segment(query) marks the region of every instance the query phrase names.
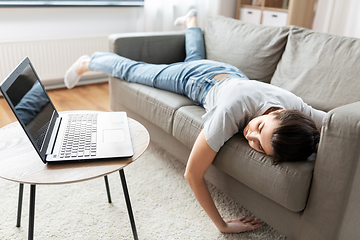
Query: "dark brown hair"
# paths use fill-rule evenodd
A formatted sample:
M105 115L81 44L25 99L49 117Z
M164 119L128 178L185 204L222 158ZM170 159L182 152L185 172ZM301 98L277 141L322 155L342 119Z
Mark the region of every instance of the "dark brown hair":
M281 162L290 161L295 161L306 160L311 154L315 152L320 139L320 134L316 127L315 123L310 117L299 111L295 110L288 110L278 113L274 113L275 119L279 119L279 126L275 129L271 139L271 143L273 150L273 163L276 164Z

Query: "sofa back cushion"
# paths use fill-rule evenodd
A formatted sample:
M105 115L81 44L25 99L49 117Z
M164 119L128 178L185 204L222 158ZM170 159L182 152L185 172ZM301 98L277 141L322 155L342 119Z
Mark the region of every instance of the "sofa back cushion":
M220 16L208 18L205 30L205 42L207 59L228 63L238 68L245 73L249 79L257 80L269 83L283 52L285 48L289 27L269 27L247 23L237 20Z
M339 106L358 101L360 101L360 39L346 37L314 32L308 29L296 27L292 27L285 50L272 79L270 83L283 88L295 93L307 103L318 109L327 111Z

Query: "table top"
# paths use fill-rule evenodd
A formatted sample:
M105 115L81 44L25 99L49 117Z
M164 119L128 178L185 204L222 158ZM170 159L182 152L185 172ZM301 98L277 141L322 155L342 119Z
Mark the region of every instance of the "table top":
M150 137L148 132L144 126L135 120L128 118L129 127L133 146L134 154L132 158L120 158L108 160L99 160L87 162L55 163L44 164L33 147L31 143L18 122L12 123L0 129L0 177L9 180L21 183L34 184L61 184L70 183L88 180L107 175L114 172L122 169L136 160L144 153L148 146L150 141Z

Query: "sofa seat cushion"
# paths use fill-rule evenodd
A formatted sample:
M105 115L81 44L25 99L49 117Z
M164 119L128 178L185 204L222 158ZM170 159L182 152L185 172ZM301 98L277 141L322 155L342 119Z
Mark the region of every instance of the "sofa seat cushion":
M290 32L285 50L272 79L270 83L293 92L315 108L327 111L340 106L355 102L360 101L360 86L359 82L360 50L360 39L315 32L304 28L293 27Z
M194 105L194 103L188 98L178 94L135 83L130 83L120 79L115 78L110 81L111 86L110 91L116 91L122 104L123 105L147 119L168 133L172 135L173 122L174 114L180 107L188 105Z
M308 196L312 178L314 166L314 161L289 162L276 165L272 165L271 158L250 148L246 140L242 134L238 133L229 140L225 144L220 150L213 163L216 167L246 185L288 209L295 212L301 211L305 208Z
M271 27L258 25L224 17L216 16L208 19L205 31L206 54L208 59L228 63L238 68L245 73L249 79L257 80L269 83L284 50L289 30L289 27Z
M173 131L173 136L181 142L191 150L198 135L203 127L202 115L205 114L205 109L201 107L197 106L185 106L180 108L176 112L174 118Z

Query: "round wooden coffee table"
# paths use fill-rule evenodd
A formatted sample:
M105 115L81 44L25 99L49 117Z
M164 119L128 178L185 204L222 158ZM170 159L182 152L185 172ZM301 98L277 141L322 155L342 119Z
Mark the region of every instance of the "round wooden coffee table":
M134 155L130 158L123 158L86 162L66 163L44 164L41 160L18 122L12 123L0 129L0 177L12 181L20 183L19 196L17 227L20 227L21 212L23 191L23 184L30 184L30 203L29 226L28 239L33 239L34 231L35 199L36 185L47 184L47 185L58 184L66 184L89 180L100 177L104 177L109 201L111 203L111 199L107 176L109 174L119 171L126 201L134 238L137 239L137 233L124 173L124 168L139 158L144 153L148 146L150 141L150 137L148 132L144 126L135 120L128 118L128 120L133 147Z

